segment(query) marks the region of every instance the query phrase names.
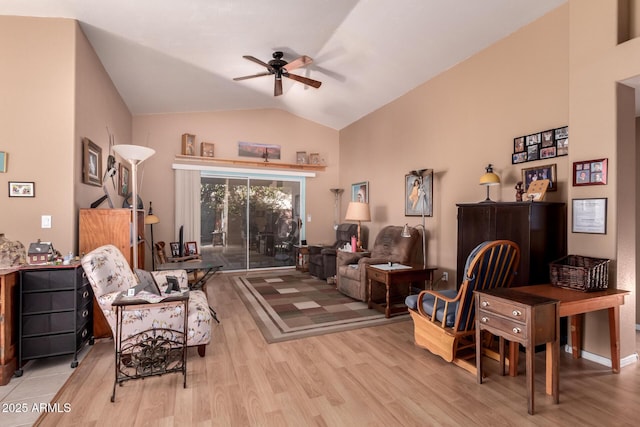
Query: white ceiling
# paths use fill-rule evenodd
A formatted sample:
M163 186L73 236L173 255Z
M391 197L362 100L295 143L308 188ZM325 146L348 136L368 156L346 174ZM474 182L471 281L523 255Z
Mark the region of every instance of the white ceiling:
M206 0L0 0L0 15L9 15L74 18L78 20L132 114L139 114L267 108L278 108L335 129L341 129L400 96L562 4L567 0ZM273 75L235 82L232 78L266 71L262 66L241 57L248 54L268 63L274 50L282 50L288 62L303 54L313 58L313 64L292 72L324 82L318 90L285 78L283 96L273 97Z

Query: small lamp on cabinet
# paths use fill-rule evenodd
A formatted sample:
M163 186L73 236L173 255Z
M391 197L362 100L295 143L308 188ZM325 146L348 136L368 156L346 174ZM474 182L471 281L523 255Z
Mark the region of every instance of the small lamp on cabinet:
M498 175L493 172L493 169L491 163L485 168L485 172L480 178L479 184L486 186L486 199L481 203L490 203L494 202L490 199L490 186L499 185L500 183L500 179Z

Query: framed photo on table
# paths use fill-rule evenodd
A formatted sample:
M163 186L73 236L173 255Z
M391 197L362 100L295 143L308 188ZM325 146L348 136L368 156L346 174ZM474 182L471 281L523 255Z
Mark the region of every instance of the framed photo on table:
M180 243L178 242L170 242L170 246L171 256L174 257L179 257L180 255Z
M193 241L190 241L185 243L185 255L197 255L198 253L197 246L197 242Z
M532 182L548 179L550 181L546 191L557 191L556 172L557 169L556 164L548 164L544 165L522 169L522 181L524 184L524 191L527 192Z

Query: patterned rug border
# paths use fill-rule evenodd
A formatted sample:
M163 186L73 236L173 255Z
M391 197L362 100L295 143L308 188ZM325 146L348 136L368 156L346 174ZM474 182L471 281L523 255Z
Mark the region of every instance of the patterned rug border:
M361 328L377 326L409 320L408 314L395 315L388 319L384 317L383 313L376 313L370 316L297 327L291 327L287 326L269 304L250 283L247 278L261 277L257 275L233 277L236 291L253 318L268 344L273 343L339 332ZM290 272L279 272L281 273L267 274L262 275L275 277L290 274ZM354 300L354 303L358 303L366 307L366 303ZM311 276L301 275L301 278L311 278Z

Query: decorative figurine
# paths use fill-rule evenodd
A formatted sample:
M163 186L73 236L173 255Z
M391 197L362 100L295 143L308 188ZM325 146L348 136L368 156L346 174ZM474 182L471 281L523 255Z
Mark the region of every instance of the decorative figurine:
M516 201L520 202L523 201L523 196L524 192L523 183L522 181L518 181L516 184L515 188L516 190Z

